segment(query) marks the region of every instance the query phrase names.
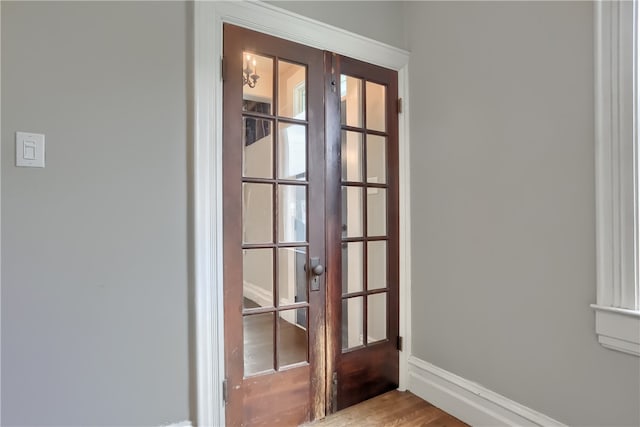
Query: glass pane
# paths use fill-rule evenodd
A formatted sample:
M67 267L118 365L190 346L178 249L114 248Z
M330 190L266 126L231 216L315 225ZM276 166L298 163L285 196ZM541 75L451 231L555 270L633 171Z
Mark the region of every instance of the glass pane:
M278 251L278 276L279 306L282 306L307 301L307 277L305 268L307 260L306 248L280 248Z
M351 298L343 299L342 304L342 349L348 349L364 345L363 338L363 297L353 297Z
M386 234L387 215L386 208L386 189L369 187L367 190L367 236L385 236Z
M341 124L356 127L363 127L362 118L362 109L363 105L362 98L362 88L363 90L362 80L352 77L344 75L341 75Z
M302 242L306 241L306 220L307 216L306 203L306 185L279 185L278 188L279 207L278 234L280 242Z
M250 118L243 118L243 177L273 178L273 146L272 123L270 120L266 120Z
M378 294L369 295L367 301L367 342L369 343L384 340L387 338L387 293L386 292Z
M279 155L278 170L278 177L282 179L302 180L306 179L306 125L295 125L284 123L279 123L278 146Z
M367 289L370 290L383 288L387 287L387 241L373 241L367 243Z
M375 135L367 135L367 182L374 183L386 183L386 137L383 137Z
M363 233L363 203L362 199L363 191L361 187L354 187L342 186L342 237L362 237Z
M363 243L361 242L342 243L342 293L345 294L363 291Z
M274 313L262 313L264 314L248 315L243 317L244 345L244 375L246 376L274 369Z
M382 131L386 131L386 88L385 86L370 82L366 82L366 117L367 129Z
M287 310L279 312L278 358L278 366L281 367L307 361L308 350L307 317L307 308L298 308L300 309Z
M246 243L269 243L273 242L273 224L272 215L273 209L272 184L243 183L243 241Z
M243 111L272 114L273 94L273 59L248 52L243 52Z
M243 252L243 308L273 307L273 249L245 249Z
M342 139L341 144L342 180L346 181L363 182L363 135L357 132L342 131Z
M279 80L278 87L278 114L281 116L305 120L306 118L306 67L279 60L278 65Z

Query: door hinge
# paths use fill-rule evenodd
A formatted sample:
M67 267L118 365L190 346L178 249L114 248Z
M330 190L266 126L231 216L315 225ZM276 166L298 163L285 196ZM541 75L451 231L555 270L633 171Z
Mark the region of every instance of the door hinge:
M223 402L226 404L228 401L228 381L226 378L222 383L222 394Z
M402 336L398 336L397 339L397 350L402 351L403 351L403 338Z
M225 81L226 75L226 65L224 57L222 57L221 60L221 77L222 81Z
M397 103L397 108L398 114L402 113L403 112L403 108L402 98L398 98Z

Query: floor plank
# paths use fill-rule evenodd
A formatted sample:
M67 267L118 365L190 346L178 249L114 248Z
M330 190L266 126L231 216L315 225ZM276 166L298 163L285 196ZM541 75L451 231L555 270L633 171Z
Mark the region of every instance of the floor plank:
M422 427L466 427L466 424L432 405L409 392L392 391L382 395L340 411L321 420L305 425L309 427Z

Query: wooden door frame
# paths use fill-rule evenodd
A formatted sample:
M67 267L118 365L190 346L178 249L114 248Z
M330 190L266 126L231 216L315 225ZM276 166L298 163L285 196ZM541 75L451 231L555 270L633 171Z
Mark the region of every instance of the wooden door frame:
M400 389L405 389L408 381L407 361L410 354L411 332L410 280L411 276L409 135L409 77L408 73L409 53L405 51L261 2L245 1L214 2L198 1L193 6L194 40L193 63L193 101L191 115L193 122L193 143L190 160L191 184L190 188L192 271L193 300L191 309L192 363L194 367L195 387L191 392L194 409L192 415L199 426L225 425L225 414L223 397L224 367L224 352L222 256L222 92L222 23L229 23L320 49L333 52L398 71L398 92L403 101L403 112L399 115L400 259L400 333L404 338L404 349L400 353Z

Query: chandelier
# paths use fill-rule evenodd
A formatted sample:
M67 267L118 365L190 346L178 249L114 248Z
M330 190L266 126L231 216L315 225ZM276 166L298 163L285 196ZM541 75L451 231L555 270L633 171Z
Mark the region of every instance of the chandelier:
M247 84L250 88L254 88L260 76L257 74L256 59L251 60L251 55L247 54L246 57L246 64L243 70L243 86ZM250 67L253 66L253 69Z

